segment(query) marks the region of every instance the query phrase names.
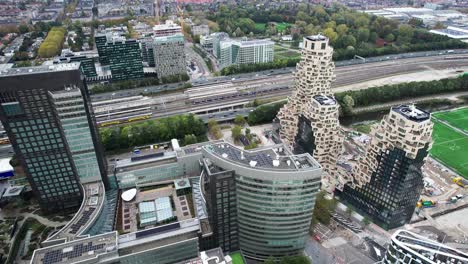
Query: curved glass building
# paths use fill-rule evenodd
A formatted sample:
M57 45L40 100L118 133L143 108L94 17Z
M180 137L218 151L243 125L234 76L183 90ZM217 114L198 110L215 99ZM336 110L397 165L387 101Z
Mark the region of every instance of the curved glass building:
M257 259L265 259L271 256L276 257L299 254L304 248L308 235L316 194L319 190L322 171L321 167L309 154L293 155L282 145L277 145L252 151L244 151L227 143L220 143L203 147L203 160L205 171L204 182L205 196L208 192L208 208L219 243L227 251L237 250L234 246L238 240L238 247L246 257ZM231 183L225 179L232 179ZM234 212L235 216L228 216Z

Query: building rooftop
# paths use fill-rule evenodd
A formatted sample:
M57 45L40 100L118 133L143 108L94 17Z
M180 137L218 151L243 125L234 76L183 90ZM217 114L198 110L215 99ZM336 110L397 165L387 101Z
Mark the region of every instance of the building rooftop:
M105 192L103 183L100 181L96 182L87 183L83 184L84 196L82 204L80 208L73 218L60 230L51 237L47 239L48 242L56 240L69 241L81 236L96 219L100 212L102 208L103 203L105 199Z
M317 95L313 97L313 98L322 105L336 105L337 103L334 97L330 96Z
M177 264L221 264L232 263L232 259L231 259L230 255L224 256L223 251L219 248L215 248L213 249L212 249L200 252L200 256L196 258L180 262Z
M246 47L249 46L266 45L274 45L275 43L269 39L254 39L256 40L252 40L240 41L240 46Z
M119 249L122 249L135 246L136 245L147 243L151 241L155 241L164 239L170 237L177 237L177 240L183 241L185 239L189 239L193 236L189 236L183 237L189 233L197 232L200 228L198 219L192 219L181 221L143 230L137 231L132 233L121 235L118 240L119 244Z
M113 254L117 254L117 233L116 231L90 237L61 244L38 249L34 251L31 262L31 264L49 264L70 263L85 262L97 258L101 255L112 253Z
M247 151L234 146L229 143L219 143L217 144L208 145L203 147L206 151L214 154L224 159L241 165L259 169L295 171L304 170L308 170L312 168L318 168L321 166L307 154L296 155L292 155L284 145L276 145L258 149Z
M308 40L313 41L323 41L327 40L327 37L320 34L316 35L308 36L304 37Z
M408 119L412 121L418 122L422 122L430 119L431 115L430 113L423 110L413 105L399 105L401 106L392 107L392 111L396 112Z
M443 244L436 241L431 240L419 235L409 231L403 230L398 230L392 237L392 242L405 249L413 254L419 258L423 258L428 261L431 261L426 263L468 263L468 254L463 252L456 249L451 248Z
M0 159L0 173L9 172L13 171L14 169L10 164L10 162L11 158L6 158L4 159Z
M11 68L0 71L0 78L4 76L13 76L22 75L37 74L51 72L69 71L74 70L78 70L80 66L80 62L75 62L77 63L59 64L47 66L24 67L18 68Z

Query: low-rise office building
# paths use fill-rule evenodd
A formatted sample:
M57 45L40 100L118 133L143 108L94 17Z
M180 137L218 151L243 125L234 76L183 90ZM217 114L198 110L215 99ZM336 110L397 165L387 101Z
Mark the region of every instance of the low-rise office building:
M220 67L223 68L235 64L250 64L265 63L272 62L274 58L274 42L270 40L266 39L262 40L246 40L242 41L230 39L225 39L220 41L219 48L219 56L217 56L219 63Z

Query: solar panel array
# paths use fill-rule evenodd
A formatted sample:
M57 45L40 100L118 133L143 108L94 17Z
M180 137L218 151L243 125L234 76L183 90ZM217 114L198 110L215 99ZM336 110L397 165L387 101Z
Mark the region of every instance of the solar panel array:
M259 153L249 158L252 160L257 161L257 166L262 167L272 167L273 159L268 155L264 153Z
M178 222L175 223L166 225L159 227L149 229L137 232L136 234L136 238L138 239L144 237L155 234L162 233L176 229L180 228L180 223Z
M72 234L76 234L80 229L80 228L88 222L91 216L95 210L97 208L93 207L90 207L88 210L84 211L82 215L78 221L70 226L70 233Z
M66 252L65 253L63 249L53 250L46 252L42 261L45 264L51 264L64 262L70 262L71 259L78 258L89 252L98 250L103 249L105 245L104 243L93 245L92 241L87 243L75 245L71 251Z

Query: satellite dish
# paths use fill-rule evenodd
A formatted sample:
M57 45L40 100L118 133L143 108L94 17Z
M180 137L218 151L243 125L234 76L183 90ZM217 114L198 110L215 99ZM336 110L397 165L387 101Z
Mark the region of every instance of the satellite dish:
M126 191L122 193L121 198L126 202L128 202L135 198L137 192L136 188L132 188L132 189Z

